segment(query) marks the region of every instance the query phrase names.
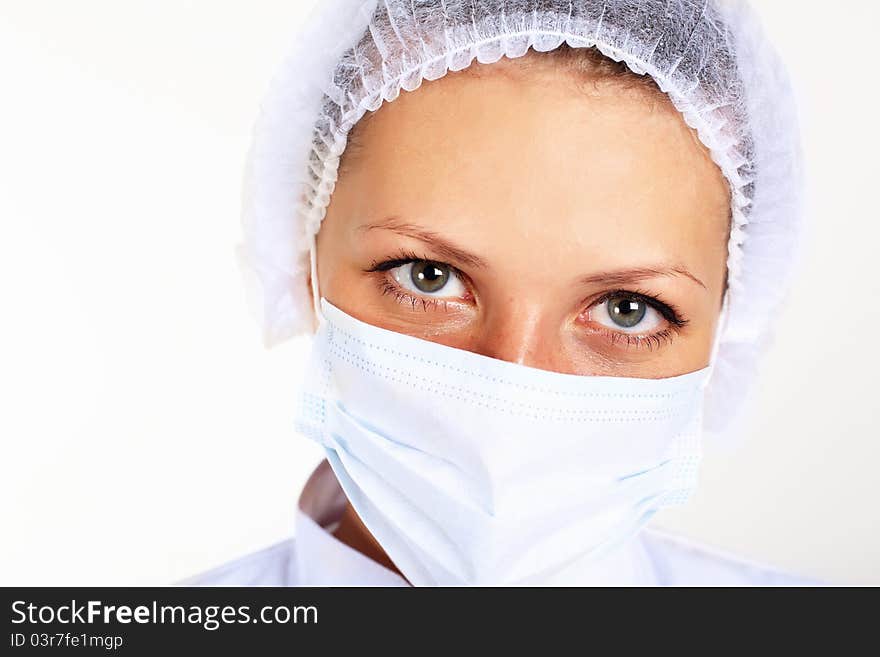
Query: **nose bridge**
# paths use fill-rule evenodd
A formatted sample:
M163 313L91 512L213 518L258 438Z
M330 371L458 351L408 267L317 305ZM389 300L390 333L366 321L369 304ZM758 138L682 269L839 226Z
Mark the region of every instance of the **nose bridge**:
M488 313L482 328L475 351L484 355L511 362L544 369L554 369L554 354L558 354L558 331L554 331L545 317L540 304L513 301Z

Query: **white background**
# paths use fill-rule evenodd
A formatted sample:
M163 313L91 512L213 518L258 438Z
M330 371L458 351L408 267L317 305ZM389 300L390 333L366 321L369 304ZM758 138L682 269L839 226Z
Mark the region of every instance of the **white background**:
M290 536L298 491L320 457L319 449L291 430L304 340L265 350L248 312L232 248L239 237L240 180L251 127L265 86L310 2L0 0L0 407L0 584L165 584ZM811 238L797 288L778 324L778 338L767 362L749 432L737 451L707 456L698 495L688 508L660 516L661 524L752 559L835 583L880 583L880 432L877 427L878 312L877 93L874 77L878 4L851 0L817 11L809 3L757 0L767 28L787 61L799 91L809 167Z

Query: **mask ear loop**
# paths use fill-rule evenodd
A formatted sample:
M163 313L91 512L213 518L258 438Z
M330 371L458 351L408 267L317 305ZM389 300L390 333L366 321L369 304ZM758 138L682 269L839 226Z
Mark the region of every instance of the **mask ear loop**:
M720 346L727 327L729 312L729 287L724 293L716 327L710 354L708 369L708 375L705 377L703 386L704 388L708 385L715 367Z
M310 239L309 251L310 265L310 278L312 295L314 318L314 329L317 330L326 320L321 307L321 299L318 282L317 263L316 232L311 234Z

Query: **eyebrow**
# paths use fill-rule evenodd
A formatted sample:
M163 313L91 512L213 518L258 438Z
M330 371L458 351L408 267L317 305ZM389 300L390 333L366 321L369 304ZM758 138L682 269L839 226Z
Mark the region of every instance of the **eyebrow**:
M683 277L708 290L706 284L681 265L660 265L658 266L629 268L591 274L580 279L580 283L584 285L594 285L598 284L609 285L621 285L661 277Z
M449 241L434 232L413 224L404 222L395 217L391 217L378 222L359 225L356 230L363 231L378 229L389 230L398 234L415 239L431 246L434 251L444 258L451 260L457 264L474 268L487 268L488 264L484 259L475 254L471 253Z
M486 260L458 246L434 232L413 224L402 221L396 217L390 217L377 222L364 224L357 227L357 231L388 230L418 240L428 245L443 258L451 260L459 264L475 268L489 268ZM706 284L681 265L661 264L654 266L647 266L621 269L590 274L578 280L581 285L624 285L645 280L662 277L683 277L708 290Z

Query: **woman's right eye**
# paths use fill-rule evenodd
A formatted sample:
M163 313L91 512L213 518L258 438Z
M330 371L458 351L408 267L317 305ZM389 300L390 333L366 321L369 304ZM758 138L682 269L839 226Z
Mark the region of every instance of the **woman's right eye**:
M440 262L424 260L414 260L388 270L400 287L409 292L425 296L460 297L466 293L466 289L460 278L452 267Z

